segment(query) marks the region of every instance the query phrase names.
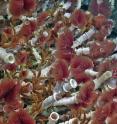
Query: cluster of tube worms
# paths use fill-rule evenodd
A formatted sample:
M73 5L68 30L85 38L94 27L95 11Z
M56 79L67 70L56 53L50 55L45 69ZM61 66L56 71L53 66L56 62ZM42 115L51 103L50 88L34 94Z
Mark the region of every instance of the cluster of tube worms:
M85 11L82 8L82 0L69 0L65 1L57 0L44 1L38 0L7 0L3 2L6 6L7 17L1 15L1 22L3 22L0 38L0 124L77 124L117 124L117 48L117 39L108 38L114 26L114 22L109 18L111 14L111 8L108 0L92 0L89 6L89 10Z

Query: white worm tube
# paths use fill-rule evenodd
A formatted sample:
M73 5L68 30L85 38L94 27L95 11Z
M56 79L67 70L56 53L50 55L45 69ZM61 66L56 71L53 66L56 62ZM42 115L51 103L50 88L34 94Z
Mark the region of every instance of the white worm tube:
M80 9L81 7L81 1L83 0L77 0L77 7L75 8Z
M55 102L54 102L53 106L57 106L68 105L74 104L78 102L77 99L77 94L74 96L70 97L66 97L59 100Z
M67 10L71 7L71 2L67 2L63 4L63 7L66 11Z
M55 112L52 112L49 117L49 119L48 124L56 124L59 119L59 114Z
M76 80L72 79L70 79L69 83L64 83L63 85L63 89L65 92L69 92L72 88L76 88L78 86Z
M95 35L96 30L93 26L88 32L86 32L77 39L76 38L76 42L75 40L72 46L72 48L75 48L82 44L83 42L91 38L94 33Z
M13 54L11 53L7 53L5 49L0 47L0 58L6 63L11 63L11 64L15 62L15 58Z
M69 120L64 122L58 124L76 124L76 121L78 124L78 119L77 118L73 118Z
M32 71L28 69L27 71L26 69L27 73L26 79L32 79L34 75Z
M115 89L117 86L117 80L115 79L111 79L107 84L107 86L111 89Z
M39 64L41 61L41 57L35 48L32 48L33 56L34 54L35 58Z
M95 85L95 90L99 88L101 84L107 80L112 77L112 72L110 71L106 71L106 72L102 74L99 78L94 79L93 81Z
M93 76L97 76L98 74L99 73L91 69L86 69L85 72L87 75Z
M46 109L47 108L53 104L53 103L59 99L61 99L61 95L56 93L54 93L54 94L45 99L42 104L42 108Z
M103 0L97 0L97 4L99 5L103 3Z
M76 55L85 54L83 55L88 55L90 52L90 48L88 47L86 48L81 48L75 49Z
M41 77L46 77L48 74L52 66L51 64L50 66L48 66L41 70Z

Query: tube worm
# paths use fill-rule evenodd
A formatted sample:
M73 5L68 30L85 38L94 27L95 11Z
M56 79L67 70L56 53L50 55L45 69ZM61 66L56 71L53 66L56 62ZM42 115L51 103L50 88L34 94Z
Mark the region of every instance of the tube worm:
M25 70L23 70L19 73L19 77L25 79L32 79L34 76L33 72L29 69Z
M15 62L15 58L13 54L11 53L7 53L5 49L1 47L0 48L0 57L3 61L4 60L5 63L11 63L11 64Z
M23 14L24 0L10 0L9 6L9 10L12 15L18 17L22 15Z
M55 102L60 99L61 99L61 94L59 93L54 93L53 95L48 97L44 100L42 104L42 108L45 109L49 107Z
M76 104L78 101L78 97L77 99L78 95L77 97L78 94L73 95L75 96L69 97L65 97L55 102L54 102L53 106L57 106L68 105Z
M48 18L49 14L48 12L44 11L45 12L41 12L39 16L38 14L37 21L38 26L39 26L43 25L47 18Z
M98 24L99 28L98 32L96 32L95 36L94 34L95 39L101 42L102 40L103 42L105 38L109 35L110 35L113 27L113 21L109 19L105 21L105 23L104 21L102 26L101 23L99 27L99 21L98 23L97 21L97 26Z
M64 59L69 65L74 55L74 53L73 49L70 48L68 49L57 50L55 53L55 56L59 59Z
M17 63L18 65L26 63L24 64L26 64L28 60L28 52L23 50L21 51L17 54Z
M25 36L26 38L30 38L35 30L36 30L37 25L36 21L31 21L33 20L25 22L19 32L20 37L21 36Z
M79 92L78 99L79 103L86 107L90 107L91 106L96 102L98 95L95 91L94 88L95 87L94 84L89 81L85 83L84 86L82 86Z
M91 76L87 76L89 75L85 74L85 70L88 69L93 68L94 67L93 62L89 57L80 55L81 56L76 56L72 59L71 64L71 75L75 78L77 82L82 83L80 82L85 82L91 79Z
M48 124L56 124L59 119L59 114L55 112L52 112L49 117L49 119Z
M68 10L71 6L72 3L69 1L65 3L64 4L62 8L66 10Z
M36 4L36 0L24 0L24 7L23 7L25 11L29 12L33 12L36 8L37 2Z
M85 72L87 75L94 76L98 76L99 73L95 71L92 69L86 69Z
M117 113L113 114L111 118L109 118L109 124L116 124L117 122L117 114L115 114Z
M93 27L87 32L86 32L73 42L72 48L75 48L83 44L85 41L89 39L96 33L96 29Z
M94 17L93 25L94 25L96 29L100 29L103 24L107 21L107 18L103 15L98 15Z
M8 124L17 124L15 123L23 124L21 123L26 124L36 124L36 123L29 114L29 112L28 114L25 110L21 109L16 111L15 111L10 114L8 120Z
M72 44L73 44L73 40L74 40L72 32L68 30L65 30L64 33L61 34L58 39L57 44L56 43L57 49L61 50L59 49L66 49L71 48Z
M4 69L8 70L12 72L15 72L17 68L17 67L16 63L12 63L14 64L5 64Z
M84 47L76 49L75 48L76 55L88 55L90 52L90 48L89 47L83 48Z
M116 46L112 41L105 39L107 40L105 40L102 42L98 43L98 41L96 44L96 42L92 44L91 43L90 50L90 56L93 58L97 58L95 59L103 57L108 57L114 50Z
M0 99L3 99L7 102L14 101L12 100L16 99L17 95L18 96L20 89L20 84L15 80L9 79L5 79L7 80L3 80L0 85Z
M35 48L32 48L33 55L34 55L37 62L38 63L42 62L41 61L41 57Z
M20 100L18 99L14 99L14 100L9 102L4 105L3 110L5 112L9 113L19 109L23 107L23 106Z
M69 89L76 88L77 87L77 83L76 80L72 79L69 79L71 80L67 83L64 83L63 85L63 89L65 92L69 92L71 90Z
M95 89L98 89L102 84L104 82L110 78L112 77L112 72L110 71L106 71L106 72L102 74L99 78L94 79L93 81L95 85Z
M115 100L113 99L116 98L117 94L117 88L110 90L105 92L101 94L97 101L97 103L99 107L102 106L103 106L110 101L111 101Z
M94 15L96 15L101 14L107 16L105 17L109 17L111 14L111 6L109 2L109 0L93 0L90 2L89 9L92 13Z
M87 22L86 17L87 19L85 12L82 10L78 9L77 11L77 9L75 10L74 11L71 16L71 23L74 25L80 27L78 28L83 28L86 24Z
M54 80L61 81L68 77L69 71L68 70L68 66L65 60L59 59L58 61L57 59L53 65L52 70L52 76L56 79Z
M73 118L69 120L64 122L58 124L78 124L78 119L77 118Z

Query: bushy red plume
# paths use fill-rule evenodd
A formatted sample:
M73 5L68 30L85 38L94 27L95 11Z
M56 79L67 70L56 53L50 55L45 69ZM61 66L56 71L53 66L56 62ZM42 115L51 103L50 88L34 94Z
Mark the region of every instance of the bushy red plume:
M36 124L34 120L32 118L26 111L21 109L22 110L19 110L15 112L11 113L8 119L8 124Z
M56 60L53 66L52 71L52 75L57 81L61 81L68 77L69 73L68 68L68 66L65 60L59 59L60 60Z

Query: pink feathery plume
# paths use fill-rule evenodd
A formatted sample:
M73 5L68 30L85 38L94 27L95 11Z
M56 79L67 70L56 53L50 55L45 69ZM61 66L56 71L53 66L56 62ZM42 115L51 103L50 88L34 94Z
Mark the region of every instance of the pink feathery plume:
M35 10L37 5L36 0L23 0L24 2L24 10L28 12L29 10L31 12Z
M17 17L22 15L23 13L24 8L23 10L24 4L24 0L10 0L9 6L9 10L12 15Z
M68 77L69 73L68 69L68 65L66 61L61 59L57 60L56 60L52 68L52 76L58 81L62 81L66 78Z
M107 17L109 17L111 14L111 6L109 2L109 0L102 0L102 2L98 3L98 0L92 0L90 3L89 8L89 12L90 10L92 14L95 15L101 14Z
M117 88L116 88L114 89L113 89L109 91L102 93L97 102L98 102L98 106L103 106L110 101L111 101L115 98L117 97Z
M90 82L85 83L83 87L81 87L78 97L80 103L82 103L86 106L84 107L90 107L91 106L96 102L98 95L96 92L95 90L94 92L94 83L89 81Z
M71 48L71 47L73 44L74 39L73 36L72 32L68 30L64 30L66 31L60 35L57 42L56 47L57 45L57 49L67 49Z
M19 33L19 35L24 36L27 38L30 38L35 30L36 30L37 25L36 21L29 21L25 23L21 29Z
M7 102L14 101L12 100L16 99L17 95L18 96L20 89L20 85L16 80L10 79L7 79L3 80L0 84L0 99L3 99Z
M37 124L35 122L29 114L30 113L26 113L28 112L22 109L21 110L15 111L10 114L8 120L8 124Z
M79 27L80 28L84 27L87 23L87 17L84 11L79 9L80 10L75 10L72 14L71 19L71 23L74 25Z
M117 113L113 114L111 118L109 120L109 124L116 124L117 122Z
M98 43L94 42L95 43L91 44L91 51L90 56L93 58L107 57L110 55L111 55L111 54L114 50L116 46L115 43L114 43L111 41L106 39L102 42Z
M82 83L80 82L85 82L91 79L91 77L86 74L85 75L85 70L88 69L95 67L94 66L93 62L89 57L85 56L75 56L71 61L71 74L74 78L75 76L75 80L76 78L77 82Z
M10 113L11 112L19 109L23 107L24 106L20 103L22 102L17 99L13 99L15 100L9 102L5 104L3 108L4 112Z
M72 57L73 59L74 53L74 52L72 48L68 48L70 49L57 50L55 54L55 55L58 59L62 59L66 60L68 64L70 64Z

